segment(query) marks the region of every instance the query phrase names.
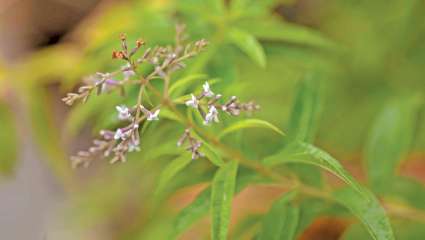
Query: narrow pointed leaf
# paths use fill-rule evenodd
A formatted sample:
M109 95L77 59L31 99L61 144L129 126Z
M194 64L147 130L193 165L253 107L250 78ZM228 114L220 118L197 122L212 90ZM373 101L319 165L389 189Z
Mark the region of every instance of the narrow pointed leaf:
M237 122L231 125L225 129L219 134L219 138L221 138L230 133L237 131L241 129L250 128L264 128L269 129L281 135L285 135L284 134L279 128L272 124L266 121L258 119L246 119Z
M170 237L170 239L175 239L188 229L191 226L200 219L207 214L209 209L211 205L211 187L209 187L204 190L187 206L183 209L181 211L177 216L174 223L174 227ZM239 175L237 180L235 192L237 193L244 189L248 184L254 182L261 181L256 174L249 174L245 175Z
M242 51L246 54L256 63L261 67L265 67L266 65L266 58L263 47L261 45L257 40L255 37L248 33L239 29L233 28L235 29L231 29L229 33L229 37L230 41L234 44Z
M183 154L172 161L168 164L162 172L159 178L158 186L156 190L155 195L157 197L161 194L166 187L168 183L172 180L173 177L181 171L188 165L192 162L191 156L188 154Z
M208 187L199 194L192 203L191 203L180 212L176 218L173 230L169 239L175 239L179 236L185 231L192 225L207 213L210 206L211 187Z
M288 139L291 141L303 141L311 144L315 138L318 126L321 109L321 93L320 80L317 73L309 73L299 82L296 93L295 99L293 104L288 126ZM322 186L322 178L320 170L314 166L304 165L290 165L289 167L295 174L299 176L301 181L312 186Z
M264 159L264 164L271 166L284 163L301 163L313 165L317 166L328 171L332 173L338 177L351 187L361 193L363 189L351 176L343 167L339 162L327 153L316 147L312 145L301 142L294 142L284 148L284 150L272 156L270 156Z
M299 83L292 109L288 127L288 137L292 139L305 142L312 143L316 134L318 122L319 115L321 110L320 87L320 80L316 78L313 74L309 74Z
M335 197L341 204L345 206L356 216L363 222L368 229L372 237L376 240L393 240L394 238L391 226L385 212L374 195L355 181L353 177L345 170L339 162L327 153L318 148L306 143L295 142L276 155L269 157L264 160L264 163L270 166L282 163L291 162L296 162L315 165L320 167L329 171L341 179L350 187L340 193L336 193Z
M296 193L290 191L290 193L286 193L283 197L275 202L267 214L264 216L263 221L262 230L259 237L259 240L291 240L295 238L295 233L297 228L299 216L299 208L290 203Z
M399 164L405 157L408 152L413 140L416 120L417 122L417 115L419 103L417 98L410 98L406 99L400 99L391 101L382 109L374 123L366 146L365 157L367 165L368 176L375 190L381 189L387 187L387 184L395 174L396 169Z
M374 240L395 240L391 225L384 209L374 195L370 192L366 190L366 194L360 194L352 188L345 188L341 190L334 193L334 196L339 203L349 209L356 217L360 219Z
M282 21L274 19L264 19L263 21L253 20L242 21L237 24L239 28L247 31L251 34L256 38L261 40L278 41L298 44L321 48L331 50L338 50L342 48L335 43L335 42L327 38L321 33L313 29L303 26L295 24L287 23L283 23Z
M186 76L180 79L176 80L176 82L170 86L169 93L172 96L179 96L183 93L185 89L190 86L190 84L194 82L195 81L200 80L206 78L206 75L204 74L191 74L193 75Z
M212 183L211 204L211 213L212 221L211 232L212 240L223 240L227 239L228 229L230 220L232 199L235 191L235 184L238 166L236 161L231 161L219 169L216 174L214 178Z

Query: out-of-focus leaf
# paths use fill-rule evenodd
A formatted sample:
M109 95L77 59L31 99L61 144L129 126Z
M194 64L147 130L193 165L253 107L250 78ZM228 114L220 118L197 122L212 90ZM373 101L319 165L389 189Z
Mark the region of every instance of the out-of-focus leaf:
M391 225L385 211L382 207L379 202L374 195L370 192L366 190L364 192L367 194L360 194L353 189L349 188L345 188L334 193L334 196L339 203L347 208L358 218L359 218L367 229L370 235L376 240L395 240Z
M296 94L292 109L288 127L288 136L290 139L312 143L316 134L318 122L319 117L321 108L320 89L320 84L319 79L314 78L313 74L308 74L299 84Z
M4 104L0 102L0 144L1 148L0 153L0 174L4 174L7 175L13 172L17 159L18 149L17 130L14 118L12 117L12 113L8 107Z
M245 17L249 16L250 17L261 16L266 14L271 11L272 11L272 7L278 3L282 3L283 2L288 3L292 1L293 3L293 0L260 0L262 1L254 0L233 0L231 1L230 2L230 9L233 15L237 17Z
M405 157L412 143L417 117L417 112L419 104L418 98L412 96L411 98L394 100L390 102L382 109L374 123L366 146L365 157L367 164L367 169L369 178L375 190L383 188L389 187L388 183L393 176L396 169L401 160Z
M169 93L172 96L180 96L188 86L190 86L191 83L197 80L205 79L207 76L204 74L194 74L192 75L186 76L180 79L176 80L176 82L172 85L170 86Z
M55 123L52 115L48 92L44 88L38 87L33 87L30 89L25 89L28 91L23 91L28 109L30 109L31 124L34 134L35 142L41 147L42 151L46 154L49 165L58 177L62 180L64 184L72 184L72 180L73 176L71 170L71 165L68 157L63 150L64 149L61 143L57 130L58 128Z
M425 235L425 229L423 223L406 222L394 221L394 227L395 235L396 239L405 240L422 240ZM345 232L341 240L359 240L357 239L365 240L369 240L373 239L368 233L366 229L360 224L354 224L348 228Z
M254 230L256 233L258 223L261 222L261 216L263 215L256 214L254 215L249 215L237 223L230 239L240 240L243 239L249 239L245 236L248 234L252 234Z
M264 128L269 129L281 135L285 135L284 134L279 128L268 122L263 120L257 119L244 119L233 124L226 128L219 134L219 138L221 138L228 134L242 129L249 128Z
M65 125L66 134L70 137L75 136L84 126L89 121L93 121L102 111L109 110L111 107L115 112L115 106L119 104L120 97L115 94L106 94L108 95L91 96L86 103L79 103L72 107L70 112L66 120ZM109 114L108 119L110 123L112 117L116 120L116 116Z
M211 204L212 225L211 228L212 240L223 240L227 239L228 230L230 219L231 211L231 207L233 196L235 189L235 184L237 172L238 165L236 161L231 161L226 164L219 169L216 173L212 183Z
M316 134L321 107L321 101L320 96L321 90L319 80L314 74L310 73L299 83L291 113L288 126L288 137L289 141L302 141L312 143L314 140ZM311 185L318 186L322 185L321 171L313 166L303 165L296 165L292 166L288 166L300 177L301 181Z
M316 147L310 144L299 142L294 142L287 146L280 152L272 156L270 156L264 159L264 163L267 165L272 166L284 163L288 163L293 162L298 163L302 163L314 165L329 171L338 177L351 187L361 194L364 190L343 167L339 162L327 153Z
M284 23L278 20L272 19L265 19L261 21L255 20L247 20L237 23L238 27L251 34L256 38L261 40L278 41L298 44L316 47L333 50L337 50L341 48L337 46L337 44L330 40L325 37L319 32L310 28L294 24L288 23Z
M266 58L263 47L261 45L256 39L254 36L245 31L235 28L234 28L229 31L229 40L234 44L242 51L250 57L253 61L259 65L259 66L264 67L266 66Z
M172 161L168 164L162 172L159 178L158 185L156 191L154 195L157 197L163 192L167 185L172 179L173 177L181 171L188 165L192 162L191 156L190 155L186 153L187 154L183 154Z
M185 207L178 215L175 221L174 227L170 237L170 239L177 239L177 237L185 231L194 223L207 213L210 205L211 188L209 186L199 194L192 203Z
M330 204L329 203L317 198L305 198L299 205L299 211L300 209L298 225L296 232L296 236L298 236L305 231L305 230L314 220L318 216L327 208L326 204Z
M284 195L284 196L275 202L267 214L263 218L263 222L261 234L259 236L259 240L291 240L295 238L295 233L297 228L299 216L299 208L290 203L295 195L295 192L291 192Z
M183 12L188 13L196 13L200 16L204 17L212 15L215 16L221 15L224 13L225 9L224 0L207 0L203 1L193 0L181 0L178 2L178 6Z
M412 206L419 209L425 210L425 186L421 182L411 179L404 177L399 176L391 179L391 182L386 183L391 187L388 187L382 195L387 199L391 199L392 201L401 202L407 205Z

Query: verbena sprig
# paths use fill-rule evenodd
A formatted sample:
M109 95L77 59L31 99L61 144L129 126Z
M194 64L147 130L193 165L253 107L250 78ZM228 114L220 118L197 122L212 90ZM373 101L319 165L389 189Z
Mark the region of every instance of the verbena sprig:
M186 37L184 25L177 25L175 46L158 46L151 48L147 48L139 58L134 57L145 44L145 41L140 39L135 42L135 45L130 51L125 34L121 34L121 50L112 52L112 58L125 61L124 65L118 70L111 73L98 73L85 79L85 85L81 86L76 93L69 93L62 100L68 105L72 105L78 101L85 103L94 91L97 95L114 91L118 91L125 97L125 85L139 85L139 92L136 105L132 106L118 105L116 109L118 113L117 118L126 126L112 130L101 130L98 138L93 141L93 146L86 151L81 151L71 158L73 167L81 166L87 167L92 160L99 158L109 158L111 163L126 161L126 156L129 152L140 151L140 125L145 121L158 121L161 106L170 106L169 88L172 73L186 67L185 60L194 57L203 51L209 43L203 39L190 43L186 43ZM219 121L219 110L233 116L237 116L242 112L252 112L260 108L255 102L242 103L234 96L224 103L220 103L222 95L213 93L208 82L204 82L203 91L197 96L191 93L191 98L185 101L185 105L193 108L200 113L206 126ZM200 150L202 143L191 134L191 126L186 126L186 130L177 142L177 146L188 145L186 149L192 156L192 160L205 156ZM161 98L162 102L150 109L144 106L143 97L148 89ZM151 65L153 70L145 76L136 73L142 64ZM149 83L154 79L162 79L164 83L162 93Z

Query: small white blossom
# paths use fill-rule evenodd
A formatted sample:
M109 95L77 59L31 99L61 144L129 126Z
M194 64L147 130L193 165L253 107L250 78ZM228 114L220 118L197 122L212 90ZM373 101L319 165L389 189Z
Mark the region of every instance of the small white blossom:
M186 105L194 108L198 108L199 101L192 93L191 98L192 99L185 102Z
M203 86L203 95L207 97L213 97L214 95L214 94L211 90L209 85L208 82L205 82Z
M204 124L207 125L211 124L213 121L217 123L218 122L219 122L218 116L218 112L216 108L214 106L210 106L209 111L206 115L205 118Z
M157 109L154 113L150 112L148 112L147 119L147 121L154 121L159 120L158 115L159 115L160 109Z
M122 105L120 106L116 106L116 108L118 112L118 118L121 120L126 120L131 119L132 115L131 117L130 111L126 106Z
M121 139L125 137L125 135L122 131L121 129L117 129L115 133L114 138L116 140Z

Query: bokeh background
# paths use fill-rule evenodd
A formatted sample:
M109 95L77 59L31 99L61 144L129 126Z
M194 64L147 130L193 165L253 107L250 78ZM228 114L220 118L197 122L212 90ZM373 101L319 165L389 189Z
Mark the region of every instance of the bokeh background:
M186 23L190 39L207 38L211 44L208 51L189 64L192 71L202 71L217 82L215 89L247 99L255 99L263 108L255 117L267 120L284 130L288 129L290 115L299 85L307 83L317 96L313 100L319 112L313 120L316 128L312 141L332 154L360 181L372 187L376 193L385 192L383 185L396 186L392 197L406 196L408 204L425 211L425 120L424 110L425 78L425 1L421 0L356 0L281 0L224 1L229 11L221 12L207 1L187 0L136 0L130 1L94 0L1 0L0 8L0 239L166 239L162 234L170 225L170 217L194 197L212 175L211 166L200 161L190 167L191 178L182 179L169 189L180 189L166 198L162 217L149 219L150 198L157 176L169 158L149 160L158 145L173 140L173 126L169 124L146 133L142 152L131 156L126 164L112 166L101 160L87 169L75 170L70 168L69 155L88 146L91 138L100 128L111 125L114 106L122 100L117 96L104 96L73 108L66 107L60 99L77 85L83 76L99 71L111 71L118 66L111 58L111 51L119 47L119 34L123 32L131 39L144 38L150 45L173 43L175 23ZM368 239L364 230L354 219L326 213L320 216L299 235L299 239ZM235 200L231 234L237 234L236 221L263 213L282 191L269 187L255 186L244 190ZM246 154L255 159L272 153L281 146L280 138L260 129L245 132L243 144ZM418 216L395 218L392 222L398 239L425 239L423 212L417 212ZM204 219L186 234L182 239L208 239L208 220ZM245 33L248 50L227 35L236 28ZM389 132L392 137L385 140L387 149L375 148L374 141ZM379 174L395 170L396 179L387 179ZM328 183L338 186L339 182L327 175ZM369 173L371 168L383 169L373 176Z

